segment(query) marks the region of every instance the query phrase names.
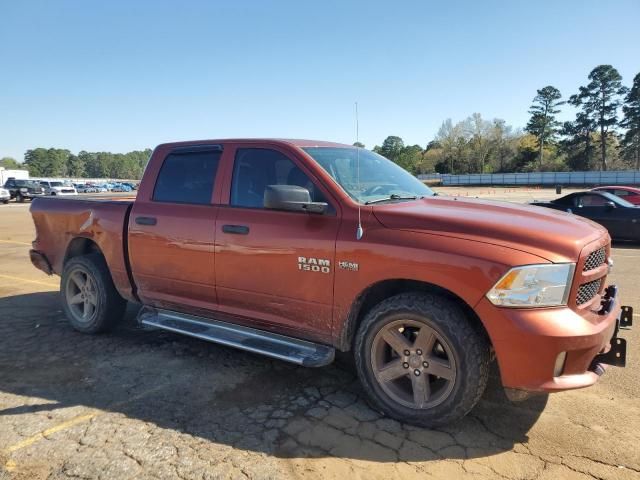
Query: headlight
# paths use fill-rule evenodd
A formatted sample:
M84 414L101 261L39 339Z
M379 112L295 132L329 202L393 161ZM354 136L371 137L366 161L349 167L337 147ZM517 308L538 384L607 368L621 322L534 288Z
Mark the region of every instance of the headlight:
M497 306L506 307L518 307L523 308L557 306L566 305L570 290L575 266L574 262L569 264L553 264L531 265L513 268L502 277L486 295L489 301Z
M29 190L26 188L20 188L20 192L26 192Z

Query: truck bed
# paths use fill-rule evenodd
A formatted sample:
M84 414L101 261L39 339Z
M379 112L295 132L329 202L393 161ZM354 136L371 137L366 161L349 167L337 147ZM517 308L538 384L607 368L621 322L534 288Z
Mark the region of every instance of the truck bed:
M36 227L37 236L33 243L33 249L44 254L50 263L53 273L61 274L65 258L72 252L80 249L85 253L98 248L104 256L116 287L119 292L124 298L133 299L132 287L127 268L128 263L126 242L127 238L126 232L129 214L133 204L133 198L119 197L106 199L97 197L91 198L42 197L33 200L30 210Z

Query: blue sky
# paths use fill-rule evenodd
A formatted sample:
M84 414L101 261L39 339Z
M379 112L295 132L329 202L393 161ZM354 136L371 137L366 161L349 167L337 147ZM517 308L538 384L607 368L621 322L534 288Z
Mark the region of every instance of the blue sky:
M22 161L25 150L39 146L123 152L167 141L206 138L271 136L325 139L353 143L354 137L353 103L359 101L361 141L371 148L389 135L400 135L406 143L427 145L444 119L461 120L475 111L487 118L501 117L517 128L526 125L527 111L536 89L552 83L567 97L576 92L594 66L605 62L618 68L628 86L640 68L640 1L470 1L466 2L232 1L9 1L0 2L0 157L8 155Z

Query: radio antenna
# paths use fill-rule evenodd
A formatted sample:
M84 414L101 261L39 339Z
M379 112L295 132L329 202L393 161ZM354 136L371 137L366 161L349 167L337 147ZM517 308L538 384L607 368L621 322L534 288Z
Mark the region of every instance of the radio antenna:
M358 104L359 103L355 102L355 109L356 131L356 153L357 161L356 168L357 184L358 192L362 191L361 190L360 179L360 169L359 154L360 150L359 141L359 127L358 108ZM358 224L356 232L356 239L359 240L363 237L363 230L361 222L361 203L358 199Z

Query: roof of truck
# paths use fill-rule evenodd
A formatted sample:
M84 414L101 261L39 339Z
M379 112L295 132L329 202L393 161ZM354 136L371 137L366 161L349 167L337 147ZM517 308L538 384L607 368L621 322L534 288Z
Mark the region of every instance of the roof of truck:
M203 144L228 143L261 143L265 142L274 143L278 143L292 145L299 147L348 147L353 148L352 145L326 141L303 139L264 138L229 138L225 139L214 139L171 142L162 144L162 146L181 146Z

